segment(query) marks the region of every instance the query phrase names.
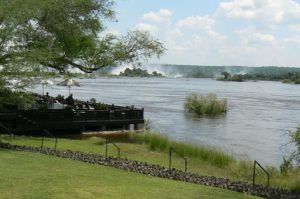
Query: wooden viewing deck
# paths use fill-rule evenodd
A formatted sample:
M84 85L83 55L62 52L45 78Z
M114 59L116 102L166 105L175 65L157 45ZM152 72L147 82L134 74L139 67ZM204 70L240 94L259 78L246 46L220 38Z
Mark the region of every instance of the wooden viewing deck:
M95 109L88 109L70 108L70 107L62 109L38 109L20 110L9 112L0 112L0 124L1 124L9 129L15 134L33 134L38 133L46 129L56 136L68 134L75 134L87 131L127 130L140 130L144 128L144 110L131 107L124 107L109 105L107 105L107 109L103 110ZM0 133L7 133L4 129L0 127Z

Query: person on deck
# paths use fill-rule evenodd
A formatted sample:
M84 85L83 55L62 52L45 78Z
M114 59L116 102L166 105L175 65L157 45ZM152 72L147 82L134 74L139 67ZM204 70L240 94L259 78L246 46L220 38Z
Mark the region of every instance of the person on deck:
M73 95L71 94L66 98L66 102L69 106L70 105L74 106L74 102Z

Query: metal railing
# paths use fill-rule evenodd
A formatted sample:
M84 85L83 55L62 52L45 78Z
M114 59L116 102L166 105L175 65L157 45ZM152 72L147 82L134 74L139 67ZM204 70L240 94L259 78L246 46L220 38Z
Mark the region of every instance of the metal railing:
M118 153L118 158L120 158L120 151L121 151L120 147L115 144L116 143L110 142L109 143L108 139L105 139L105 158L109 157L108 156L108 144L110 143L117 149Z
M73 110L55 109L50 109L48 110L37 110L19 111L18 114L30 120L41 121L46 121L50 119L54 121L67 120L71 119L72 120L97 120L95 119L102 120L116 120L139 119L143 119L143 109L138 109L130 110L132 109L116 110L91 110L77 109Z
M169 170L171 170L172 164L171 166L172 162L172 152L174 152L180 157L184 160L185 164L185 172L187 172L187 158L185 157L181 154L175 150L171 147L170 146L169 153Z
M253 187L255 187L256 172L256 165L258 165L267 176L267 186L269 186L270 176L270 174L266 171L267 170L263 168L260 163L255 160L254 162L253 175Z
M54 148L56 151L57 146L58 138L49 132L48 130L44 129L42 134L41 147L42 149L44 144L44 139L45 135L47 135L55 139L55 144Z

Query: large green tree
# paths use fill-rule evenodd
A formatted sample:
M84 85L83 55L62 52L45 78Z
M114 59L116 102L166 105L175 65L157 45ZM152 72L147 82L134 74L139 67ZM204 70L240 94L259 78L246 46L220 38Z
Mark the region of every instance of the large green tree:
M117 36L110 34L105 34L106 30L104 23L109 20L116 21L113 8L114 2L111 0L0 0L0 64L2 77L11 77L15 76L22 77L37 75L46 70L53 69L62 73L71 68L76 68L87 73L91 73L106 66L116 65L122 63L138 63L153 56L159 56L165 51L162 43L152 37L147 32L133 31L124 36Z

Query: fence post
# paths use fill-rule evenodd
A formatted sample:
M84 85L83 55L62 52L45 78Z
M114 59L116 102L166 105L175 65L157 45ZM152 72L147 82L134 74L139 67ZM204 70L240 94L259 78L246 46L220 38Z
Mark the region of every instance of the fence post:
M44 135L42 135L42 139L41 148L43 148L44 139Z
M254 163L253 178L253 187L255 187L256 172L256 165L258 165L261 169L267 176L267 181L268 179L267 183L267 186L269 186L269 182L270 176L269 172L267 172L267 170L262 167L260 163L255 160Z
M105 143L106 147L105 148L105 158L107 158L108 148L108 142L106 138L105 141L106 139Z
M185 157L185 172L187 172L187 159Z
M56 141L55 139L55 151L57 147L57 137L55 137Z
M171 170L171 164L172 152L172 148L170 146L169 153L169 170Z
M253 189L255 185L256 169L256 159L254 162L253 178Z

